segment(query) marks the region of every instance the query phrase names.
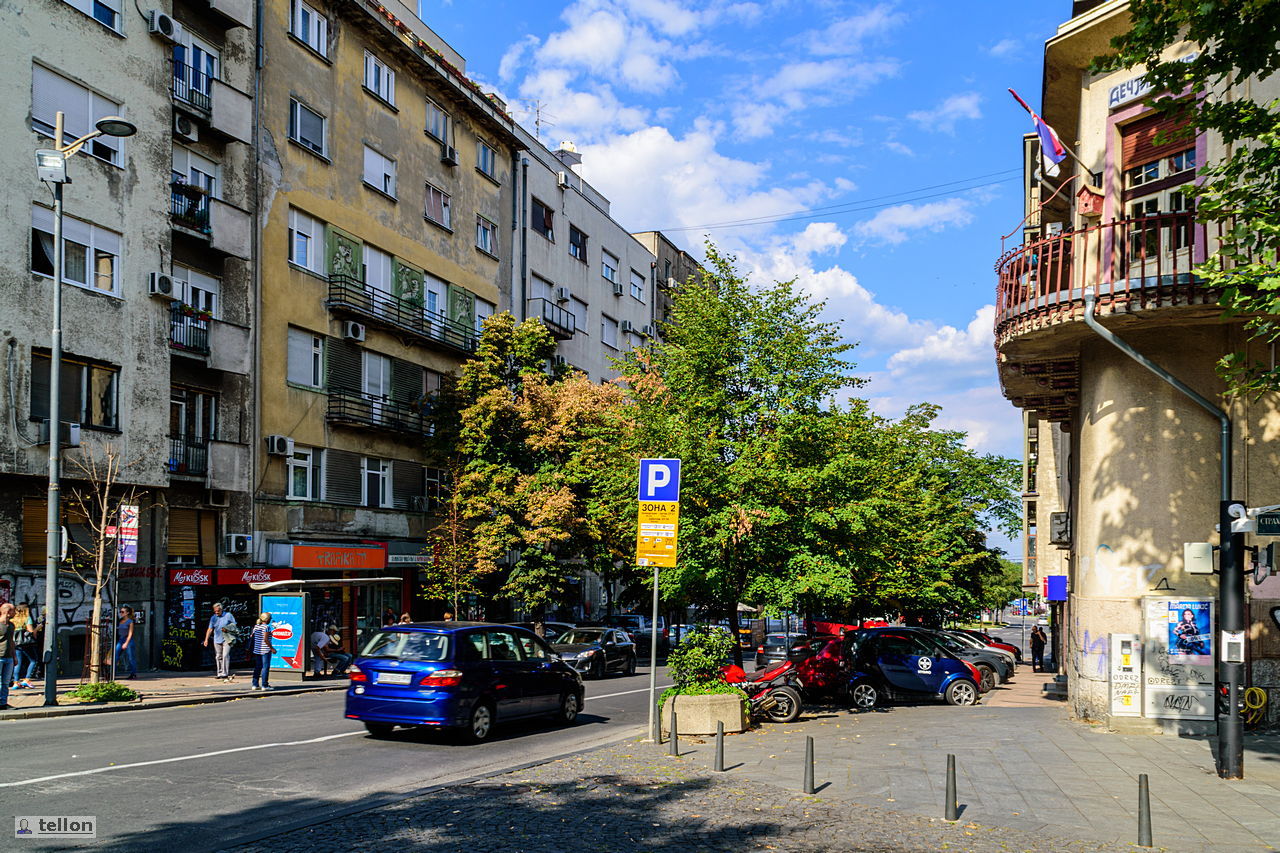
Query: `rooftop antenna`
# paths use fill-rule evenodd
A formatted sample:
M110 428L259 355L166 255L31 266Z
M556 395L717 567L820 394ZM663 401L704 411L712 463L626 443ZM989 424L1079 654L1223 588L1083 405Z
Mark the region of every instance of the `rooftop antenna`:
M545 110L545 106L543 102L535 100L530 102L530 107L534 114L535 120L535 138L541 141L541 134L544 127L555 127L554 122L548 120L556 117Z

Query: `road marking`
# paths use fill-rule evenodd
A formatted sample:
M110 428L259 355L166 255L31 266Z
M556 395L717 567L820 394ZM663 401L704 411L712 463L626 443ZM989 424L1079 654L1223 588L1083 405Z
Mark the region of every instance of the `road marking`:
M637 693L648 692L648 687L639 689L626 691L598 696L588 696L584 698L584 702L596 699L601 699L634 694ZM661 690L673 685L662 685L656 689Z
M126 764L114 765L92 769L58 774L19 781L0 783L0 788L36 783L155 765L207 758L241 752L278 747L313 744L350 736L367 734L363 730L346 732L299 741L270 743L215 751Z

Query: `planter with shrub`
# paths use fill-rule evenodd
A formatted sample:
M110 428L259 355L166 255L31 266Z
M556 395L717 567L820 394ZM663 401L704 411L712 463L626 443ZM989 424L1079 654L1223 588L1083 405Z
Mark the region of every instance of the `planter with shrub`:
M661 701L661 724L664 732L670 732L671 713L673 709L677 715L678 734L707 735L715 733L717 722L723 723L725 732L742 732L748 726L747 697L741 690L725 682L720 668L733 651L733 638L726 632L699 626L684 637L668 656L668 671L675 684L662 693Z

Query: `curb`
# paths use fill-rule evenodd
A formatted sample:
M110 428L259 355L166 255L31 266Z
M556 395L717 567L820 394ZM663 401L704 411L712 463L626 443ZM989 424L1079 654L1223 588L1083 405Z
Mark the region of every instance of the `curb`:
M321 687L289 688L266 691L247 691L242 694L230 694L200 695L149 702L144 701L119 704L108 703L89 705L74 705L50 707L40 706L24 710L14 709L0 712L0 721L62 717L88 714L121 712L217 703L247 699L263 699L275 696L300 695L348 689L346 684Z

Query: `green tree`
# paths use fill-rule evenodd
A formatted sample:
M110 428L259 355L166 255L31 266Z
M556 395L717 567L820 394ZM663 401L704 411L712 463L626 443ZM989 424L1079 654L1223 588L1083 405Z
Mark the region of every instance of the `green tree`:
M1112 40L1113 53L1094 59L1095 71L1144 66L1154 94L1149 100L1159 108L1186 117L1193 128L1218 134L1228 151L1224 159L1199 170L1204 183L1195 189L1198 220L1215 225L1221 240L1197 271L1207 287L1217 290L1228 316L1243 316L1251 338L1274 345L1280 338L1280 276L1277 272L1277 257L1280 252L1280 99L1261 104L1249 97L1252 90L1280 69L1280 0L1132 0L1129 7L1131 29ZM1256 392L1280 389L1280 367L1250 361L1242 351L1222 358L1220 369L1235 391ZM1192 61L1182 61L1168 49L1186 43L1196 55Z
M466 597L481 594L484 590L483 581L495 568L492 562L480 563L474 523L466 518L466 509L457 490L451 487L438 524L427 534L425 553L430 560L420 574L422 578L418 595L429 601L444 601L449 603L456 618L463 618L462 602ZM449 484L455 483L462 477L461 461L454 454L447 469Z

